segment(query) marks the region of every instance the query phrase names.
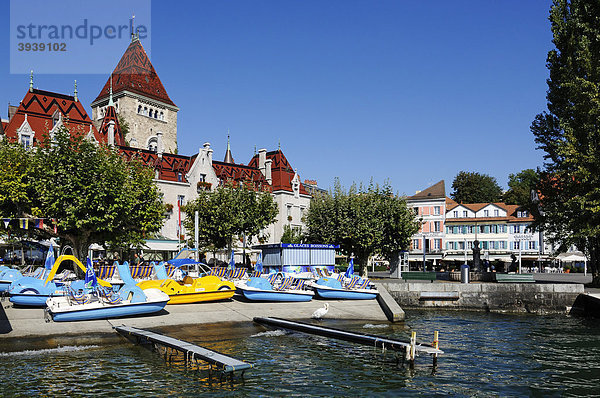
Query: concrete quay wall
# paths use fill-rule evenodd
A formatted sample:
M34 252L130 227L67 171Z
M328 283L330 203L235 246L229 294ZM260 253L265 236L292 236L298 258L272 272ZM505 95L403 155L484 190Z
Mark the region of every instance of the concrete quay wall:
M115 319L72 322L46 322L43 308L16 308L5 301L0 309L0 339L5 338L33 336L54 336L92 334L114 333L112 325L126 325L144 329L180 325L188 325L223 322L252 322L254 317L279 317L289 319L308 320L316 309L323 307L325 302L329 303L329 310L325 318L332 319L350 319L380 322L387 322L387 317L376 300L315 300L308 302L249 302L242 300L233 299L217 302L209 302L190 304L168 305L160 312L143 316L127 317Z
M576 284L492 283L473 283L469 284L453 283L433 283L427 282L415 283L399 281L380 281L403 309L428 308L439 308L463 310L475 310L495 312L530 313L538 314L559 313L569 312L580 294L584 293L584 285Z

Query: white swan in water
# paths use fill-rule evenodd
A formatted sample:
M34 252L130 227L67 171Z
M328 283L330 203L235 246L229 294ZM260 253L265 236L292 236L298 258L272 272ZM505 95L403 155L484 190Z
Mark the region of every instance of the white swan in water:
M327 314L329 308L329 304L327 303L325 303L323 308L320 308L315 311L312 315L312 318L315 319L319 319L323 318L323 316Z

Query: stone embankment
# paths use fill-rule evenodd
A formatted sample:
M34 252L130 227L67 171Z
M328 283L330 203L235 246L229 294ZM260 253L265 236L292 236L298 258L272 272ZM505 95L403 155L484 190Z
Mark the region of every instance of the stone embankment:
M439 283L422 282L418 283L406 282L399 280L383 280L377 282L385 287L403 309L430 308L438 308L462 310L477 310L495 312L530 313L538 314L559 313L565 313L570 311L579 295L584 294L584 287L580 284L549 284L527 283L474 283L466 284L445 282Z

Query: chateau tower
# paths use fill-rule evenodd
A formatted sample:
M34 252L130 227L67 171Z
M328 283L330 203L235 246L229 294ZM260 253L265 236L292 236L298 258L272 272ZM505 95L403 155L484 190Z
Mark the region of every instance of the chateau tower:
M179 109L170 99L146 53L136 35L132 35L132 40L116 67L98 96L92 103L92 118L96 127L100 127L109 107L111 79L114 104L114 108L118 114L128 125L128 132L124 139L131 147L146 149L153 151L159 150L159 141L162 150L171 153L175 153L177 149L177 113Z

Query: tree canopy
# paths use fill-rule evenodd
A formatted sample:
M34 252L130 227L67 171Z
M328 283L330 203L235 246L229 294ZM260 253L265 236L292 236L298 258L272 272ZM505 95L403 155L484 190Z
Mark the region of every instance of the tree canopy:
M573 244L587 253L591 270L596 284L600 283L599 267L600 245L600 150L600 56L600 2L588 0L554 0L549 14L555 48L549 51L546 62L550 73L547 95L547 110L537 115L530 128L539 147L546 153L539 186L541 209L536 225L545 230L550 238L564 248Z
M257 192L243 185L239 187L231 184L222 186L213 191L201 191L198 197L185 206L186 217L183 223L187 231L194 231L194 215L197 210L199 214L199 244L202 249L213 250L229 247L235 237L245 235L247 239L258 237L262 229L274 222L278 213L277 205L269 192ZM193 239L190 239L190 244L193 244Z
M0 140L0 215L4 217L17 217L27 213L31 212L31 186L30 182L31 164L31 152L25 150L23 146L15 143L11 143L7 140Z
M509 189L504 194L504 201L506 204L519 205L530 209L532 205L531 194L531 190L536 190L539 182L539 175L537 171L533 169L525 169L518 173L514 174L509 174L509 179L508 183Z
M307 231L307 240L314 243L339 244L342 251L347 255L354 254L358 265L365 267L369 258L374 255L380 255L389 260L400 251L409 247L411 236L418 231L420 224L413 211L408 208L404 199L394 194L390 185L386 183L382 188L371 183L368 187L352 185L347 192L342 188L338 180L336 180L333 191L328 193L321 193L314 196L306 216Z
M63 126L54 133L51 140L47 135L35 150L22 152L9 144L10 151L1 151L0 164L4 164L17 154L27 160L27 166L19 165L10 177L15 192L20 189L31 193L18 195L20 203L3 201L9 208L5 213L17 217L37 217L57 219L57 235L49 228L30 231L38 237L58 236L63 244L70 244L79 258L85 257L87 248L93 243L103 244L110 243L122 246L141 243L146 235L161 230L164 209L152 171L136 160L125 161L117 150L104 146L99 146L86 140L83 134L72 134ZM26 169L27 178L22 177Z
M499 202L502 197L502 190L494 177L476 172L472 172L460 171L455 178L452 184L452 189L451 198L459 203L484 203Z

